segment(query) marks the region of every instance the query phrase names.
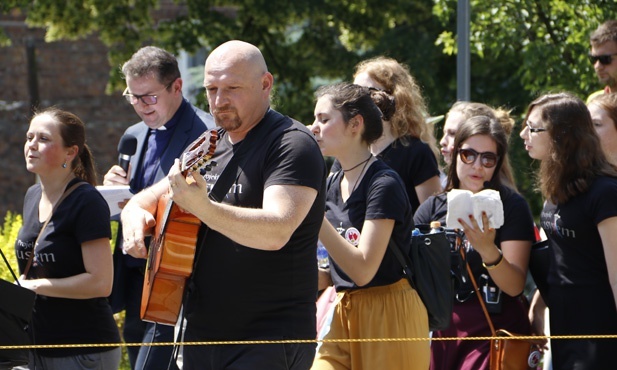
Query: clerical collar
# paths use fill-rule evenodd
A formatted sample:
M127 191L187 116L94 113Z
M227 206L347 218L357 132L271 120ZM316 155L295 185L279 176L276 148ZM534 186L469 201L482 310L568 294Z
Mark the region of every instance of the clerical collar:
M185 109L188 104L187 100L183 98L181 104L175 113L169 121L164 125L156 129L161 131L173 129L178 123L180 118L182 115Z

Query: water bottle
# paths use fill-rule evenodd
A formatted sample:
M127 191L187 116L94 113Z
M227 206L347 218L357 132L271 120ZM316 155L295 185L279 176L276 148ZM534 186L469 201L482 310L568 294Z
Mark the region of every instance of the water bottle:
M412 236L418 236L422 234L418 228L417 227L413 229L412 232Z
M328 253L324 245L318 240L317 247L317 257L318 267L320 268L324 268L324 269L329 267L329 260Z
M437 233L439 233L441 230L441 225L440 221L431 221L430 224L430 234Z

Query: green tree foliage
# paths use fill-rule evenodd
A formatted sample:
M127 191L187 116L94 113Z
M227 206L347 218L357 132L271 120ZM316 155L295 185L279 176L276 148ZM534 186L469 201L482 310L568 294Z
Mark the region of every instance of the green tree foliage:
M454 90L455 57L444 55L434 42L444 29L438 18L433 17L433 0L408 1L404 0L381 1L375 0L228 0L221 1L205 0L164 1L152 0L41 0L34 2L27 0L8 0L0 5L0 11L26 14L28 25L46 28L46 40L74 39L95 33L110 49L108 57L111 65L109 91L120 90L122 84L118 68L139 47L146 44L155 44L174 52L181 50L191 52L202 47L209 49L229 39L242 39L260 47L275 77L275 103L279 109L307 123L312 121L313 90L321 83L351 78L353 66L362 59L383 53L409 65L437 113L443 113L455 99ZM163 4L177 4L172 15Z
M606 0L583 0L575 2L564 0L471 0L471 27L470 31L472 62L487 69L491 74L506 67L509 76L504 76L503 83L512 86L510 80L516 80L524 90L527 99L545 91L567 90L575 93L584 98L591 92L599 88L592 67L587 58L589 47L589 35L601 22L617 17L617 2ZM435 0L434 14L440 18L446 26L451 25L456 15L456 0ZM456 39L454 29L445 29L437 41L446 55L456 52ZM498 82L485 74L479 81L493 82ZM483 73L474 68L476 74ZM498 83L493 87L501 87Z
M570 91L584 100L590 93L601 88L587 57L589 50L589 35L600 23L617 17L617 2L604 0L583 0L574 2L566 0L470 0L470 32L472 100L511 108L520 123L527 104L541 94L552 91ZM518 126L513 134L510 153L519 188L529 200L535 215L539 214L541 198L534 190L534 169L538 163L532 163L523 148ZM435 0L434 13L442 22L444 29L437 40L437 44L446 55L456 55L456 29L455 25L457 2L453 0Z
M237 1L187 0L174 2L180 10L173 17L155 12L164 7L156 0L43 0L33 2L23 0L12 0L0 7L4 11L18 8L27 15L28 25L46 27L46 40L73 39L96 32L102 41L110 47L109 58L112 67L110 89L120 89L121 82L117 66L130 57L134 51L144 44L155 44L174 52L181 50L191 52L201 47L209 49L229 39L242 39L260 47L275 77L276 105L283 111L305 122L312 122L312 94L317 85L326 81L348 78L353 67L367 51L373 50L385 35L401 26L414 24L409 19L409 14L423 13L424 19L431 15L431 0L412 2L401 0L384 1L372 0L245 0Z
M22 216L18 214L14 214L9 211L5 216L3 225L0 229L0 247L7 259L16 274L18 274L17 263L14 246L19 230L22 225ZM0 259L0 278L9 281L14 281L12 276L4 261Z
M317 84L332 80L348 79L356 62L369 56L385 54L407 63L424 88L434 113L444 113L455 100L456 0L384 1L370 0L95 0L5 0L0 3L0 13L26 13L28 25L47 28L46 41L78 38L94 33L110 48L111 88L120 88L118 66L143 44L154 43L175 52L182 49L190 52L202 47L211 48L229 39L242 39L260 46L276 78L277 104L304 121L311 120L312 92ZM617 3L611 0L582 0L574 3L566 0L471 0L472 99L517 108L519 115L527 102L540 92L551 90L569 90L583 97L598 87L591 67L586 58L589 33L601 22L617 15ZM0 39L5 43L9 41L4 34Z
M456 0L292 0L5 0L0 3L0 13L24 13L30 26L46 27L46 41L78 38L95 33L109 47L110 77L109 92L124 88L117 67L142 45L155 44L176 53L180 50L191 52L203 47L209 49L229 39L241 39L257 45L262 51L275 77L275 104L279 110L308 124L312 121L313 91L321 83L351 79L353 66L360 60L377 55L387 55L407 64L422 87L432 114L444 114L456 100ZM471 0L471 100L510 108L519 121L527 104L539 94L547 91L568 90L583 98L599 87L593 69L587 59L589 34L599 23L617 16L617 3L613 0ZM511 155L520 190L528 197L536 215L541 204L539 196L533 192L532 165L522 146L517 128L512 136ZM5 33L0 33L0 46L8 43Z

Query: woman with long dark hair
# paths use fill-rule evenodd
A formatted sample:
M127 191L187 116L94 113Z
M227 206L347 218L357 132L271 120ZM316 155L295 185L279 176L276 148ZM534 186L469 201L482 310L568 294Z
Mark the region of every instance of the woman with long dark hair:
M525 285L531 244L535 239L534 227L530 209L523 197L512 188L506 171L502 171L502 166L507 165L508 136L502 124L492 116L474 116L459 125L455 137L445 192L430 198L420 206L414 217L415 224L428 224L432 221L440 221L442 226L448 227L446 220L448 208L447 192L456 189L467 190L475 194L488 188L498 191L503 205L504 221L500 228L489 227L487 209L480 220L471 215L457 221L462 225L466 240L464 244L466 259L483 294L478 298L468 278L457 289L450 328L432 333L434 338L492 336L491 331L479 301L483 299L487 305L494 327L529 335L530 327L527 315L527 303L522 295ZM431 341L431 370L466 369L470 370L489 369L490 341Z
M520 135L531 158L541 161L538 177L539 188L545 200L540 219L551 249L548 279L548 292L544 298L550 310L550 335L597 335L617 333L617 172L605 156L589 112L583 101L567 92L540 96L529 105L522 130ZM561 339L551 341L553 369L608 369L614 367L614 354L617 350L617 339ZM536 320L541 320L543 316L538 310L531 310Z

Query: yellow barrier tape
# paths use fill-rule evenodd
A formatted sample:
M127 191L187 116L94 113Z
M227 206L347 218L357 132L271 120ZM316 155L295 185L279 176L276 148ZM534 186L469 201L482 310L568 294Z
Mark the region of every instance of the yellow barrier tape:
M193 346L220 345L241 345L264 344L287 344L310 343L347 343L382 342L402 342L425 341L477 340L491 340L495 339L516 340L538 340L549 339L553 340L582 339L617 339L617 334L612 335L564 335L542 336L521 336L505 337L501 336L495 337L490 336L486 337L451 337L429 338L386 338L352 339L292 340L255 340L233 341L208 341L186 342L131 343L109 343L87 344L59 344L37 345L24 345L4 346L0 345L0 350L23 349L42 349L65 348L100 347L129 347L152 346L172 346L176 345Z

